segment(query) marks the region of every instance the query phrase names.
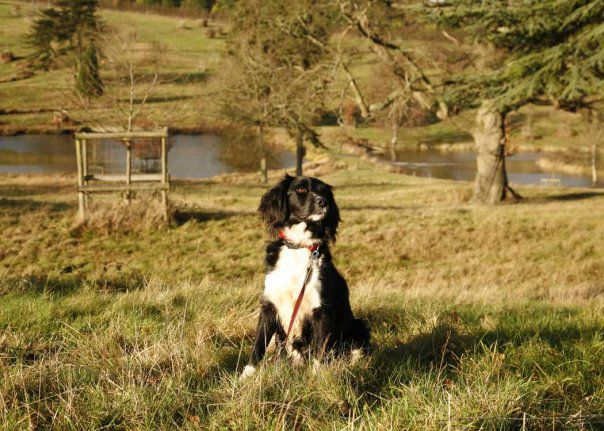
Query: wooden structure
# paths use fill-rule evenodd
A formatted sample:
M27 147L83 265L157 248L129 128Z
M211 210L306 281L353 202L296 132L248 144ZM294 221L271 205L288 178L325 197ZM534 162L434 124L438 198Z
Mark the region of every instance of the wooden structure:
M161 192L164 219L168 221L168 201L169 181L167 151L168 129L166 128L153 132L142 131L138 132L80 133L75 134L78 181L78 217L79 221L85 221L90 193L97 193L125 192L129 201L132 192L145 190ZM126 149L126 168L124 174L90 174L87 152L87 142L95 140L109 140L122 142ZM160 153L161 171L157 173L132 174L132 141L142 139L156 139L160 141Z

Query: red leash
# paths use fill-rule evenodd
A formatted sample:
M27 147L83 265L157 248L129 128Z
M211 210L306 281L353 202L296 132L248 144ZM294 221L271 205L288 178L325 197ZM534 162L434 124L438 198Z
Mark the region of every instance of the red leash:
M286 340L288 339L291 332L297 315L299 311L306 287L310 279L312 272L312 262L310 262L308 267L305 279L297 299L293 310L289 325L288 330L286 334ZM312 261L312 256L310 260Z
M305 279L294 306L288 329L286 335L286 340L288 339L293 327L296 318L299 311L306 287L311 278L313 267L313 263L318 259L319 255L318 250L320 244L316 244L305 248L311 251L311 254L306 274ZM278 236L286 241L289 241L285 235L283 231L279 231Z

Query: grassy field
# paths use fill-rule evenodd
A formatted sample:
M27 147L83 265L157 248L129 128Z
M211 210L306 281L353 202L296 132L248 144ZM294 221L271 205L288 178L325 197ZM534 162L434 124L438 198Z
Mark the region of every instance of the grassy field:
M207 89L203 84L217 69L221 53L224 47L224 37L219 34L220 24L213 21L208 25L217 33L215 38L208 38L208 28L202 28L197 20L130 12L103 10L100 15L107 26L107 32L127 32L136 35L135 55L150 54L159 45L163 51L159 84L154 91L146 112L150 117L168 114L176 109L182 114L171 126L186 128L203 126L202 115L206 122L211 121L212 112L208 103ZM53 111L64 110L75 120L85 121L87 117L71 94L73 69L66 66L48 72L38 71L31 77L7 82L0 82L0 109L20 111L7 115L0 115L0 130L5 133L20 131L57 131L52 123ZM25 66L27 56L32 52L23 39L28 31L34 12L30 4L22 3L19 11L15 13L14 2L0 1L0 51L11 51L19 60L5 64L0 64L0 79L8 80L17 75ZM107 76L106 63L101 61L101 75ZM137 91L142 91L147 87L140 85Z
M350 283L353 308L369 321L373 335L373 353L354 366L335 361L317 372L269 359L255 378L238 384L236 375L249 355L262 285L262 264L265 235L255 209L264 188L253 175L234 175L196 182L176 182L171 195L176 210L171 228L155 226L150 202L132 207L135 214L126 217L115 202L100 202L90 228L75 225L74 179L66 176L0 176L0 414L2 429L420 429L521 429L524 413L527 429L602 429L604 405L604 222L604 194L585 190L522 188L527 199L520 204L484 207L470 205L470 184L414 178L382 172L362 160L336 156L313 172L334 185L344 221L334 253L337 265Z

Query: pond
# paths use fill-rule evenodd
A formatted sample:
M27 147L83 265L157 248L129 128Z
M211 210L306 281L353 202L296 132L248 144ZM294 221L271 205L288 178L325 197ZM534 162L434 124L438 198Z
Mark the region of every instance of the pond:
M258 152L244 143L228 143L219 136L210 134L198 135L187 135L181 134L170 137L169 162L169 171L172 177L185 178L206 178L221 174L242 171L248 172L257 170L260 162ZM33 173L76 172L75 145L71 135L19 135L21 136L0 137L0 173ZM102 142L95 153L99 163L115 172L125 172L125 151L120 144ZM269 168L289 168L295 165L294 155L287 150L272 151L268 162Z
M396 167L396 171L401 173L418 176L467 181L473 181L476 174L476 154L472 151L452 151L444 152L436 150L400 150L395 153L395 161L391 162ZM506 158L506 166L510 183L529 185L537 185L542 184L544 180L570 187L592 187L591 175L583 174L574 175L566 174L560 174L547 171L538 166L537 161L544 154L537 152L520 152ZM599 175L604 175L604 163L600 160L598 168ZM598 187L604 186L604 180L599 180Z
M229 142L216 135L209 134L199 135L187 135L181 134L170 137L169 168L171 176L179 178L207 178L224 173L237 172L248 172L257 170L259 165L259 153L244 142ZM75 160L75 147L71 135L21 135L9 137L0 137L0 173L29 173L72 172L76 171ZM466 181L473 181L476 172L475 155L472 151L401 150L396 152L394 164L399 172L411 175ZM543 154L536 152L521 152L507 158L507 168L511 183L539 185L543 179L552 179L564 186L577 187L591 187L591 177L587 175L556 174L540 168L536 162ZM282 149L273 151L269 163L269 168L292 168L295 162L293 153ZM124 172L125 156L108 150L116 145L105 145L103 156L106 165L119 172ZM604 163L600 160L599 170L604 176ZM599 186L604 186L604 182L600 180Z

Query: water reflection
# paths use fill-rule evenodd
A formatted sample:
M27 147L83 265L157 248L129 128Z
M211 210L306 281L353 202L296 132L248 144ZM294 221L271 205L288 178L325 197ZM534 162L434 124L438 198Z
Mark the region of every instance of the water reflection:
M416 176L467 181L473 181L476 174L476 157L473 151L461 151L443 152L435 150L400 150L395 153L396 161L392 162L398 172ZM506 158L506 165L510 181L517 184L538 185L544 180L558 179L561 185L573 187L590 187L592 183L590 175L581 175L557 174L543 170L536 163L541 154L537 152L521 152ZM604 172L604 163L600 161L598 172ZM604 180L599 180L598 187L604 186Z
M170 173L173 177L188 178L206 178L220 174L241 171L258 171L260 162L260 152L253 146L246 146L244 142L224 140L220 136L209 134L205 135L174 135L170 138L168 155ZM72 135L22 135L10 137L0 137L0 173L23 173L76 172L75 149ZM125 173L126 151L125 146L120 143L101 141L94 145L88 145L88 154L91 173ZM155 149L144 141L133 142L133 173L142 172L157 172L159 168L159 155ZM294 165L294 157L292 153L281 149L271 148L271 155L268 160L268 168L287 168Z
M173 135L169 143L169 170L172 177L189 178L205 178L225 173L240 171L258 171L260 162L260 151L256 144L246 139L225 139L216 135ZM0 137L0 173L75 172L75 148L72 137L68 135L22 135L11 137ZM420 176L467 181L473 181L476 172L475 155L472 151L442 152L436 150L406 151L396 151L394 164L401 173ZM542 180L554 178L565 186L591 187L591 177L587 175L553 174L539 167L536 162L542 154L535 152L522 152L507 158L508 173L511 181L518 184L541 184ZM91 172L125 173L125 146L114 143L105 143L88 149L91 165ZM143 142L134 143L133 173L157 172L159 167L157 151ZM271 148L268 163L269 168L287 168L295 165L292 152ZM600 160L598 170L604 176L604 161ZM597 186L604 187L604 180L600 180Z
M73 139L66 135L21 135L10 137L0 137L0 173L19 173L66 172L75 171L75 150Z

